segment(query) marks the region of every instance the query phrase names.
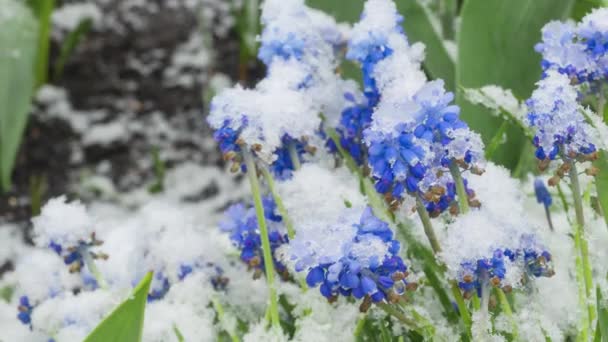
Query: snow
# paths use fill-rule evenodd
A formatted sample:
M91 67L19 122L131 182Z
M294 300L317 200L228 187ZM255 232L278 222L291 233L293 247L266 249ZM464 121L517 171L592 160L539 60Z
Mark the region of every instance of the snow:
M468 88L464 90L465 99L474 104L479 104L489 109L492 109L493 114L500 115L503 111L509 113L522 122L524 121L527 110L524 104L519 101L513 94L511 90L502 88L496 85L487 85L478 89Z
M77 26L84 20L89 19L92 21L93 27L99 26L102 20L102 12L98 6L95 3L87 2L85 3L80 3L66 4L54 10L51 18L53 26L61 31L70 32L76 29Z
M78 246L80 242L89 240L91 234L94 230L94 219L88 214L84 205L78 201L68 202L66 196L62 196L51 200L42 208L40 216L33 218L32 220L34 227L34 239L37 245L41 247L48 247L52 242L66 248L74 246Z

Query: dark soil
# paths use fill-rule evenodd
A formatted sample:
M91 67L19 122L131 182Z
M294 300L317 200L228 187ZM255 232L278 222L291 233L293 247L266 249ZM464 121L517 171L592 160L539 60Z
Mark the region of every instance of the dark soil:
M189 88L163 86L162 78L163 72L170 64L173 51L188 38L191 31L198 28L195 15L184 9L164 9L154 13L140 13L146 19L143 27L134 28L124 21L125 32L121 35L114 32L90 32L80 44L66 65L61 79L52 81L54 85L65 88L75 110L92 110L105 109L108 114L102 121L109 122L126 112L135 113L137 120L144 119L153 112L160 111L167 121L177 120L192 133L202 136L209 136L212 130L205 124L202 97L205 91L204 84L197 84ZM83 169L94 170L99 163L108 160L111 164L110 177L119 190L124 191L143 184L154 177L152 169L141 170L135 162L143 158L148 158L153 147L144 137L133 136L127 141L106 146L91 146L85 149L79 144L80 138L67 122L60 119L42 119L44 108L36 108L31 115L17 159L12 188L6 193L0 195L0 221L27 223L31 216L30 183L37 179L44 179L47 186L42 200L71 192L73 184L77 182ZM214 36L215 68L233 79L238 79L239 61L239 46L236 32L232 31L224 38ZM222 161L215 149L203 149L198 145L186 140L176 142L174 148L187 151L187 156L201 163L221 165ZM129 66L128 60L134 58L146 63L151 59L151 51L160 56L152 71L144 75ZM262 70L258 64L248 66L249 83L253 83ZM75 149L82 149L83 157L76 165L69 160ZM54 64L59 48L58 42L52 42L50 66ZM106 10L111 12L121 0L117 0ZM181 162L172 159L167 166ZM162 8L163 0L157 0Z

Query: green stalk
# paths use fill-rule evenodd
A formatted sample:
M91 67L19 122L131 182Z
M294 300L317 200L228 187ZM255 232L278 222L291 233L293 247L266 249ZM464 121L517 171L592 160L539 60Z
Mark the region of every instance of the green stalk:
M456 281L451 281L451 289L461 316L467 332L471 332L472 321L471 317L459 287Z
M290 141L288 144L288 149L290 157L291 160L295 170L299 170L301 167L301 165L297 151L297 149L294 141Z
M460 214L465 214L469 211L468 196L465 187L463 179L458 165L452 160L449 167L450 171L455 183L459 206L460 210Z
M340 142L340 139L335 129L330 127L324 129L326 133L334 143L337 149L339 154L345 162L346 166L350 169L350 171L356 174L359 178L363 178L360 170L353 158L345 151Z
M214 308L217 314L218 321L219 321L222 326L222 327L230 337L232 341L233 342L240 342L239 338L233 331L229 330L224 318L224 310L222 305L218 298L214 295L211 296L211 301Z
M86 248L81 252L84 261L88 269L95 279L99 287L104 290L108 288L108 284L102 274L99 270L90 252Z
M274 179L266 167L261 167L261 172L267 183L270 191L277 206L277 208L286 226L288 234L289 239L293 239L295 236L295 232L292 220L290 218L282 200L276 188L275 184Z
M583 273L583 267L582 263L581 254L577 253L575 258L576 272L576 278L578 285L578 290L579 304L580 310L582 314L580 324L580 333L578 337L577 336L577 341L588 341L588 334L590 327L590 313L588 310L585 282ZM580 242L581 242L579 229L575 229L574 239L575 241L575 250L580 250Z
M388 314L394 317L400 321L400 322L409 327L413 330L420 330L420 329L417 324L414 320L406 316L401 312L394 307L386 303L381 302L376 304L379 307Z
M509 121L503 120L503 121L489 143L486 147L485 152L485 157L487 160L491 160L493 156L497 149L503 141L504 135L509 127Z
M478 298L477 293L475 293L471 298L471 302L474 310L477 311L478 311L481 309L481 305L479 297Z
M364 314L358 319L354 332L354 336L357 341L362 332L364 328L366 321L367 316Z
M598 98L597 110L597 114L601 117L603 117L605 122L608 123L608 112L605 111L606 100L604 92L604 88L603 84L600 88Z
M244 148L243 153L247 169L247 174L252 192L257 219L260 230L266 277L269 290L270 304L269 309L270 317L270 321L273 327L280 329L280 324L278 308L278 301L274 278L275 272L266 222L260 189L260 186L258 181L255 162L250 151Z
M496 292L501 306L502 310L505 314L511 323L512 329L513 340L518 340L518 326L516 320L514 319L512 310L508 300L504 292L501 288L497 288Z
M436 254L441 252L441 248L435 234L430 218L426 209L422 201L418 195L416 198L416 205L418 214L422 222L424 229L425 234L430 243L434 253Z
M587 306L589 313L589 325L591 328L594 317L595 310L592 299L593 287L592 272L589 257L588 244L584 235L585 233L585 223L583 209L583 204L581 196L581 190L578 175L578 173L575 162L573 160L569 173L576 217L575 234L578 238L578 242L579 252L581 257L583 277L584 283Z

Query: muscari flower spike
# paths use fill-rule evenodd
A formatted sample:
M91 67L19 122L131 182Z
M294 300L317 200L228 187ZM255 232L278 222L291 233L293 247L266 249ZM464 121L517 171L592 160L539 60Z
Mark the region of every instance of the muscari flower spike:
M230 238L235 246L240 250L240 258L249 268L254 270L254 277L258 277L262 275L264 271L264 261L260 233L257 218L253 207L246 207L242 202L231 206L225 211L224 218L219 225L221 230L230 234ZM286 266L274 257L276 249L283 245L288 243L288 237L280 215L276 214L276 204L271 197L263 197L263 204L265 216L267 221L271 251L273 258L275 269L283 278L288 278Z
M476 294L481 297L481 291L484 286L492 286L501 288L507 292L512 289L512 285L503 283L509 267L522 267L523 271L522 277L550 277L554 275L554 271L551 263L552 257L550 253L544 247L537 243L536 238L531 234L523 234L520 238L519 247L513 249L509 248L500 248L496 249L491 257L474 260L468 260L461 263L461 269L458 275L458 284L467 299ZM525 283L524 279L521 280Z
M572 86L568 77L553 70L549 70L545 78L537 83L537 88L533 93L531 98L527 100L528 111L527 124L535 130L533 142L537 149L535 154L538 160L549 162L559 157L575 158L580 157L592 157L596 150L594 132L581 113L581 108L577 101L578 97L577 90Z
M340 142L342 146L360 166L365 163L365 149L363 138L363 131L370 127L372 120L372 113L374 108L380 100L380 93L374 75L375 68L378 63L391 55L393 50L389 46L388 42L390 34L403 34L402 24L403 18L396 10L391 2L381 1L374 4L367 4L362 15L362 22L355 27L353 37L349 43L348 50L346 57L351 60L358 62L361 66L363 82L363 91L364 99L357 100L352 93L345 93L344 98L352 104L343 110L338 127L336 129L340 136ZM374 34L366 34L366 30L371 29L366 26L366 21L372 21L376 18L365 18L375 16L380 11L370 11L369 8L375 8L379 6L389 6L387 10L393 13L392 24L375 31Z
M536 179L534 182L534 186L535 194L537 201L539 204L543 204L546 208L550 207L552 203L552 197L548 189L545 185L542 179Z
M268 66L267 76L253 89L247 90L238 86L227 90L215 97L211 105L211 112L208 118L210 125L216 130L214 137L219 144L225 160L233 162L232 171L244 170L242 153L244 149L251 150L268 165L276 177L281 179L288 178L294 168L293 161L289 161L290 153L289 148L294 149L301 162L305 152L313 154L315 150L308 138L316 135L321 123L319 115L325 108L325 101L318 101L316 97L327 96L323 84L334 84L334 49L330 42L325 41L322 34L336 26L335 21L323 26L313 19L313 12L300 0L271 0L264 3L262 17L264 28L260 38L261 44L258 57Z
M450 175L450 167L452 163L462 171L469 171L476 174L482 174L483 144L478 134L472 132L464 122L459 119L459 107L451 104L454 98L453 94L444 90L443 81L431 81L423 86L413 98L417 110L411 114L416 119L410 123L398 124L391 133L377 132L372 129L368 130L367 136L369 147L369 162L378 192L385 194L393 206L399 205L406 193L423 198L428 212L435 216L452 207L456 199L455 183ZM475 204L473 190L466 188L469 202Z
M608 76L608 27L608 10L604 8L597 8L583 18L580 23L552 21L545 26L542 31L542 42L536 45L536 50L541 53L543 57L542 66L545 73L549 70L555 70L568 76L574 84L588 84L591 91L597 91L599 83L605 83Z
M307 284L312 287L320 286L320 293L330 301L335 300L338 296L353 297L357 299L365 298L361 306L362 312L366 310L372 302L397 302L406 290L411 290L415 288L415 283L406 282L407 272L407 267L398 254L400 247L399 241L393 239L393 233L387 223L374 216L369 206L363 213L359 223L355 225L357 230L354 239L349 243L348 252L336 262L324 263L310 268L306 277ZM385 255L373 255L359 254L361 250L375 243L382 243L388 246Z
M181 282L190 275L200 270L210 270L210 282L216 291L224 291L229 282L229 278L224 276L224 272L222 268L211 263L206 263L202 265L188 263L184 263L179 266L177 277L177 281ZM173 285L166 273L162 271L159 271L155 273L146 301L151 302L161 300L169 291L172 285Z
M51 249L56 253L63 258L65 264L68 265L71 273L79 272L85 264L85 255L89 254L92 259L99 259L104 260L108 258L108 255L103 253L95 253L90 250L90 248L103 245L103 241L97 239L95 233L91 233L90 237L87 241L83 240L79 240L78 245L65 247L53 241L50 242L49 247Z

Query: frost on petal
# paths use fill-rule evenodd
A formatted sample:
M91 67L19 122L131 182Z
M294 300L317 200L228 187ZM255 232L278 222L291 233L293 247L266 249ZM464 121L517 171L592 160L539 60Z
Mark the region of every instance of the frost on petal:
M571 153L578 154L589 154L596 150L597 141L596 133L586 121L581 112L582 108L578 101L578 94L576 89L572 86L569 77L552 70L547 72L547 76L537 83L537 88L527 102L528 108L528 115L527 122L536 132L534 143L537 148L536 155L538 159L555 159L561 151L567 155Z

